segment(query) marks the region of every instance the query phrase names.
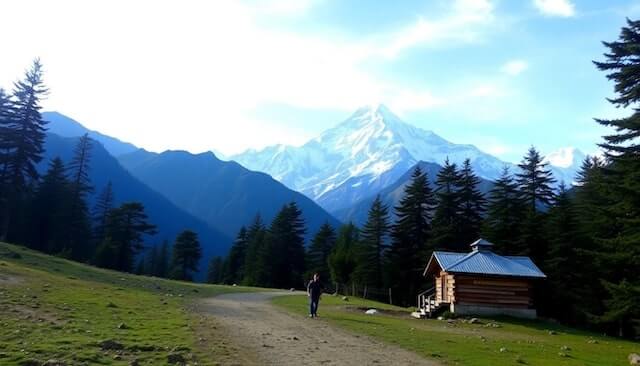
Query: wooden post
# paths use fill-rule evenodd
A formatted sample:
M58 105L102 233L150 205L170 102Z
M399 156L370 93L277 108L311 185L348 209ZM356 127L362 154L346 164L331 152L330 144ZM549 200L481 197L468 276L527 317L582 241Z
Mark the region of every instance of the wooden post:
M390 287L388 292L389 294L389 304L393 305L391 304L393 304L392 301L392 291Z

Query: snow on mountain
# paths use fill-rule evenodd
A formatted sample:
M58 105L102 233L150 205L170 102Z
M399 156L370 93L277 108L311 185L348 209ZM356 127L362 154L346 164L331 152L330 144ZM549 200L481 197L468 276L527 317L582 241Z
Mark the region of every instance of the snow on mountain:
M277 145L259 151L251 150L231 158L250 169L268 173L286 185L307 195L331 212L351 205L364 197L368 196L393 183L410 167L419 161L433 162L441 165L446 158L459 165L468 157L477 174L487 179L494 179L498 177L505 163L471 145L454 144L429 131L424 130L403 122L384 105L362 107L343 122L300 147Z
M581 151L572 147L564 147L547 154L544 161L548 163L558 183L564 182L567 186L574 183L576 175L580 168L582 163L587 156Z

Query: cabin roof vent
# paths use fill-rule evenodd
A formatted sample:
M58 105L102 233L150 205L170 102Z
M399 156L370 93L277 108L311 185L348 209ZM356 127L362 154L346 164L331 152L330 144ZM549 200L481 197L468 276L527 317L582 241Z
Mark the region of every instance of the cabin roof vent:
M484 239L480 238L474 242L470 245L473 251L490 251L494 244Z

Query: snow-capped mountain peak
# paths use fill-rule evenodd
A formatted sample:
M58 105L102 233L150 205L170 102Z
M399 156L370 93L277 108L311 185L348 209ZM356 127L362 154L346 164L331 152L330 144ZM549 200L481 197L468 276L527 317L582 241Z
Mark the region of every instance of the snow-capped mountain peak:
M326 208L332 210L351 203L364 195L374 193L401 176L410 167L420 160L442 164L447 157L451 162L461 164L466 158L470 159L478 174L483 177L493 179L499 175L504 163L471 145L456 145L440 137L433 132L421 129L403 121L383 104L376 104L360 108L347 119L300 147L270 147L259 152L251 151L233 157L238 162L251 169L266 172L287 185L310 196Z

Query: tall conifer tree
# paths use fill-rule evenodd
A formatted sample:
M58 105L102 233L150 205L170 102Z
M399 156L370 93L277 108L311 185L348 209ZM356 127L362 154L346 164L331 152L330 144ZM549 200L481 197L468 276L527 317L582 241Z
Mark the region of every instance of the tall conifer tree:
M47 95L48 91L43 82L43 72L41 62L37 58L28 71L27 69L24 79L15 83L13 94L12 109L8 119L4 119L2 144L0 148L4 153L5 165L2 169L5 173L5 183L0 188L0 229L0 241L7 238L11 224L11 220L20 209L19 205L25 199L25 195L32 187L38 177L37 164L42 160L46 127L46 121L42 120L40 101Z
M459 230L460 196L459 191L460 175L455 164L450 163L449 159L447 158L443 167L437 174L435 182L435 196L437 200L437 205L435 209L433 223L433 236L432 243L435 248L450 250L457 250L465 243L461 243L459 239Z
M431 227L432 212L436 202L428 182L427 177L418 166L412 174L412 180L405 189L405 194L396 209L397 220L391 231L392 245L388 252L389 264L389 271L391 282L396 288L396 300L407 305L414 302L414 297L425 284L422 274L426 259L430 255L433 248L428 243Z
M483 194L479 189L480 180L473 170L469 159L465 159L463 166L460 172L459 185L459 192L458 190L460 208L459 217L459 228L458 242L460 243L459 250L466 250L470 244L479 238L484 214L486 210L486 200Z
M321 280L326 281L330 280L330 272L328 262L328 258L332 250L336 243L336 236L335 229L326 221L320 228L312 240L307 253L307 277L309 277L316 273L320 275Z
M358 264L356 270L360 281L364 284L379 288L383 286L384 257L389 245L388 238L390 228L388 208L382 201L379 194L374 201L368 213L368 218L360 233L360 244L358 252Z
M627 25L621 29L618 40L611 42L602 42L607 49L604 62L594 62L598 69L607 73L606 78L614 82L615 97L608 100L615 106L621 108L630 108L630 116L616 119L595 119L600 124L614 129L613 133L604 137L603 147L611 163L604 171L604 176L612 202L606 209L608 214L617 218L612 235L596 238L600 249L599 261L606 267L618 269L602 280L610 297L605 301L606 309L601 320L616 324L620 335L633 335L633 321L640 321L640 309L637 305L640 297L640 227L640 49L638 45L640 38L640 21L627 19Z

